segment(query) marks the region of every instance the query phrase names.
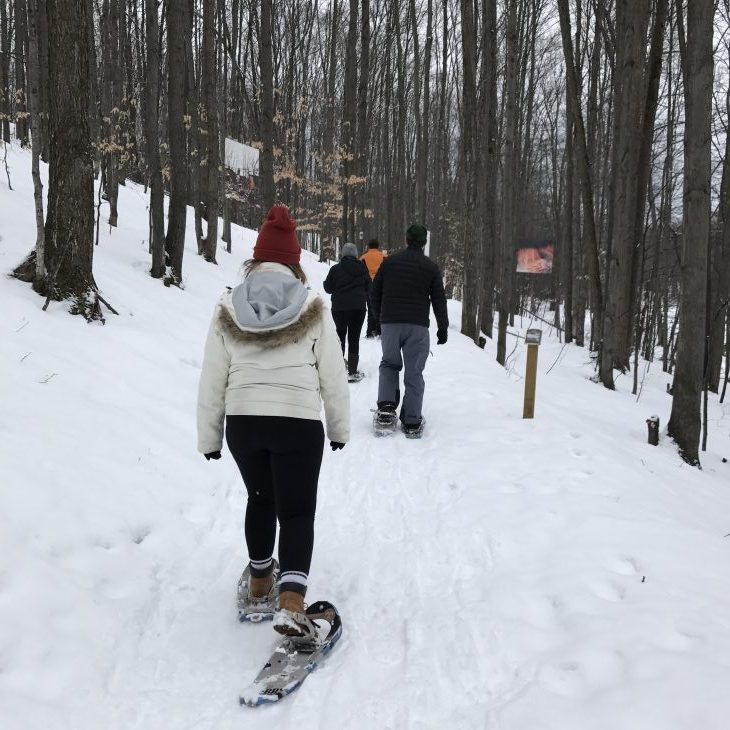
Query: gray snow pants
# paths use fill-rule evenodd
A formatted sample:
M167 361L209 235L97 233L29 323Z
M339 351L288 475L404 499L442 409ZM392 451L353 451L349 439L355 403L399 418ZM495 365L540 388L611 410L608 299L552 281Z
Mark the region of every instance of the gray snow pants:
M410 324L382 324L381 329L382 358L379 370L378 404L393 403L397 406L400 400L399 381L400 370L405 366L404 381L405 391L400 416L400 420L407 425L416 425L420 423L425 384L423 376L423 372L430 350L430 340L428 327Z

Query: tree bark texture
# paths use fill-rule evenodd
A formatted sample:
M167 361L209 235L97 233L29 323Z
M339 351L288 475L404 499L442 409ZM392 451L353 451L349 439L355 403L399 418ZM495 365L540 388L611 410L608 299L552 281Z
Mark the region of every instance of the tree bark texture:
M15 75L16 137L24 148L29 144L28 128L29 130L27 107L26 78L26 60L28 56L28 37L26 0L15 0L15 29L14 33L15 43Z
M684 192L684 219L681 267L681 320L678 338L672 407L668 431L678 444L682 457L690 464L699 465L699 447L701 428L701 396L704 379L708 246L710 230L711 200L710 196L712 87L714 70L712 41L714 0L692 0L687 9L686 47L683 59L685 86L685 124L684 151L685 169Z
M499 327L497 360L502 366L506 365L506 340L507 328L512 302L512 282L514 274L515 244L518 187L520 183L518 179L519 153L520 146L518 136L518 74L519 32L517 20L517 0L508 0L507 6L506 45L504 147L503 160L502 231L502 271L499 304Z
M44 293L55 299L71 299L74 303L72 311L90 317L92 310L88 297L94 285L92 271L93 249L93 166L88 114L89 74L88 57L91 40L88 35L86 0L48 0L49 37L50 130L48 208L45 230L45 260L47 275Z
M349 241L354 242L355 237L352 222L352 204L351 178L357 167L355 160L357 152L355 148L357 116L357 72L358 0L349 0L349 14L344 77L343 104L343 113L341 129L342 163L342 202L341 245Z
M498 71L497 50L497 0L482 0L482 89L481 142L479 151L482 156L481 173L479 177L481 214L482 272L480 291L479 317L480 323L479 329L489 338L493 336L495 272L495 255L498 244L497 210L497 188L499 168L498 154L497 95L497 77Z
M613 369L629 370L629 348L632 317L631 305L632 299L631 289L634 283L635 250L641 244L635 239L637 214L639 165L644 102L646 97L644 76L646 52L646 37L651 5L650 0L617 0L616 11L617 57L614 84L615 129L612 210L612 231L607 278L608 285L604 311L600 376L605 386L614 389Z
M8 6L5 0L0 0L0 133L4 142L10 143L10 112L11 108L10 99L10 34L8 12Z
M150 247L152 255L151 275L155 278L163 278L165 271L164 191L161 164L159 130L160 60L158 4L156 0L146 0L146 19L147 56L145 132L148 162L148 173L150 189Z
M262 0L259 41L259 60L261 76L261 149L259 165L262 198L264 209L264 213L276 203L276 189L274 177L274 85L272 47L272 0Z
M462 184L464 192L463 238L464 255L461 333L477 343L479 334L477 323L479 292L478 286L480 273L478 252L480 248L477 231L477 205L476 184L478 173L477 167L478 163L475 134L475 125L477 121L475 22L472 0L461 0L463 77L461 147L461 166L463 178Z
M182 272L187 210L188 174L186 160L185 94L186 82L186 65L185 42L186 8L182 2L168 2L166 7L168 44L168 125L170 164L170 199L168 211L168 226L166 240L167 262L171 270L171 282L178 285L182 282Z
M216 5L212 0L203 4L203 47L202 70L202 94L205 106L205 163L202 177L205 187L205 193L207 217L207 230L204 248L204 256L207 261L215 263L218 235L218 227L220 174L219 131L215 34L216 14Z

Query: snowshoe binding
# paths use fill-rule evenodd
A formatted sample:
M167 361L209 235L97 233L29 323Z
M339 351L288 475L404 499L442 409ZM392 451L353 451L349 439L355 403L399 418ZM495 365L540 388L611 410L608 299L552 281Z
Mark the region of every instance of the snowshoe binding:
M390 435L396 431L397 427L397 415L394 406L385 405L375 410L373 418L373 424L374 432L377 437Z
M279 597L278 609L274 616L273 629L279 633L297 640L306 642L317 641L317 627L308 617L305 610L302 594L292 591L282 591Z
M420 439L422 436L425 424L425 419L421 418L420 422L418 424L412 425L401 423L401 428L406 438L411 439Z
M249 563L246 567L238 583L238 607L239 621L256 623L266 620L273 620L275 612L278 594L278 586L279 566L275 559L269 592L261 596L257 595L257 591L252 590L252 582L257 580L251 576Z

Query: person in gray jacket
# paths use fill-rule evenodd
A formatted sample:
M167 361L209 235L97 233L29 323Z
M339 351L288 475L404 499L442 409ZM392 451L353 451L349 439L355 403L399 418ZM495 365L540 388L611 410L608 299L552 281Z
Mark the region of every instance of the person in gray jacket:
M324 432L320 417L322 401L332 450L342 449L350 437L350 409L348 385L334 321L319 296L305 287L306 277L299 263L301 250L296 234L296 226L284 205L272 208L261 228L251 261L247 262L244 281L223 296L216 307L206 343L198 396L198 450L208 459L220 459L224 432L228 447L242 475L249 496L244 527L249 556L248 596L270 604L276 592L276 565L273 555L278 520L280 577L278 604L273 626L280 634L308 636L315 630L303 609L312 552L317 490L324 443Z

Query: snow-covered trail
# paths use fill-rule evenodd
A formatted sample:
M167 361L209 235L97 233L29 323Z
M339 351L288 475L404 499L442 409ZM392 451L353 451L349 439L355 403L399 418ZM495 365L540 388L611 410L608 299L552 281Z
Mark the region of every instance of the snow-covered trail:
M146 276L146 197L135 185L120 190L120 228L104 231L94 259L97 280L120 313L101 328L68 316L58 304L41 313L42 302L18 281L0 279L0 627L0 726L5 730L233 730L481 729L510 730L725 730L730 712L730 537L730 468L720 458L730 455L728 406L713 405L711 441L702 472L684 466L665 437L660 448L647 447L645 419L656 412L666 424L671 403L665 391L668 376L650 367L638 405L623 377L615 394L590 383L588 352L549 340L541 347L536 420L521 420L524 347L517 345L508 373L495 363L493 342L483 352L458 334L459 307L451 302L452 328L447 346L435 347L426 369L426 435L419 441L371 436L380 343L362 340L360 356L366 379L351 386L353 438L343 451L324 453L309 599L330 599L342 612L345 630L339 646L299 691L277 706L252 709L238 707L238 692L253 678L276 640L270 626L238 624L234 588L247 557L243 538L244 490L231 457L207 464L195 451L194 409L203 343L214 303L225 285L235 283L240 263L250 254L254 233L235 228L233 256L220 252L220 267L209 266L194 255L195 241L188 241L185 291L166 289ZM10 149L14 193L0 185L0 269L7 272L32 246L34 225L28 154ZM306 271L318 289L327 269L306 256Z

